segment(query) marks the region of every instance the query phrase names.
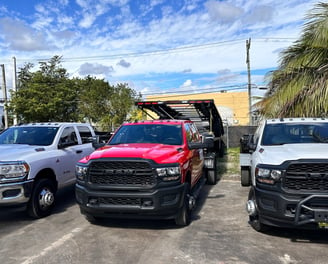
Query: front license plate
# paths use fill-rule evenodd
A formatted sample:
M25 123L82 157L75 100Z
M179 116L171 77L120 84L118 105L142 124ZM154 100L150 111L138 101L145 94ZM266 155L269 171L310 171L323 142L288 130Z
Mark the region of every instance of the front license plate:
M328 222L318 222L318 226L319 228L328 229Z

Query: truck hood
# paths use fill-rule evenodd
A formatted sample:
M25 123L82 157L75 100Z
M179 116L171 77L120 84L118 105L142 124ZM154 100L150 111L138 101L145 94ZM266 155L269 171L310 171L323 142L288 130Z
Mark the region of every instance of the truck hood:
M273 164L278 165L287 160L310 159L328 159L328 144L321 144L315 143L317 144L287 144L276 146L263 146L257 150L259 158L259 163L268 164ZM261 153L261 149L263 150Z
M176 146L167 145L159 144L153 144L145 143L143 144L121 144L112 146L108 145L98 149L88 156L84 158L85 162L92 159L109 158L138 158L149 159L153 160L158 163L169 163L178 162L179 156L183 154L183 149Z
M0 161L10 161L23 160L27 155L35 153L38 151L43 151L44 147L33 146L29 145L19 144L0 144Z

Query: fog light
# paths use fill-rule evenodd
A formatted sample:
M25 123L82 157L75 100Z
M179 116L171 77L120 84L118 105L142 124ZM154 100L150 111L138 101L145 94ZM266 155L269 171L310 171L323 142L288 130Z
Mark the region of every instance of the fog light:
M246 210L249 216L253 216L256 215L256 209L255 202L252 200L248 200L246 204Z
M21 190L19 189L14 189L12 190L7 190L3 192L3 198L17 197L18 196L21 194Z
M142 205L144 207L149 207L153 206L153 201L151 200L146 199L148 200L143 200Z
M89 203L87 204L92 205L97 205L98 203L98 199L96 198L90 198L89 201Z

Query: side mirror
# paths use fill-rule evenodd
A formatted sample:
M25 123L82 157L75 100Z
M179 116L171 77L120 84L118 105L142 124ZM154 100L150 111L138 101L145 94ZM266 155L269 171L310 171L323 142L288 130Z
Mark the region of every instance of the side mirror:
M206 148L206 147L205 143L201 142L192 142L188 143L189 150L190 149L199 149Z
M100 137L101 136L97 135L93 137L92 138L92 145L94 149L97 149L104 146L106 143L104 143L100 142Z
M246 134L248 135L243 135L240 139L240 153L250 153L250 152L255 150L256 148L256 144L253 143L253 139L254 135L252 134Z
M189 150L190 149L203 149L205 148L210 149L214 148L214 139L211 135L210 137L203 137L203 142L192 142L188 143Z
M203 133L202 135L202 139L205 146L203 147L209 149L213 149L215 147L214 136L212 133Z

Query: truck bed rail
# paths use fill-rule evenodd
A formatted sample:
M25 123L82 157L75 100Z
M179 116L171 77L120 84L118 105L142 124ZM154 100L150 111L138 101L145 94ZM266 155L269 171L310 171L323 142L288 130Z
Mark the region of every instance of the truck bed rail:
M221 137L224 133L223 125L221 117L214 103L214 99L208 99L206 100L181 100L159 101L142 101L136 102L136 106L143 111L149 116L153 119L180 119L190 120L194 122L201 134L212 131L215 137ZM153 112L159 116L157 117L152 116L149 112L144 110L149 110Z

